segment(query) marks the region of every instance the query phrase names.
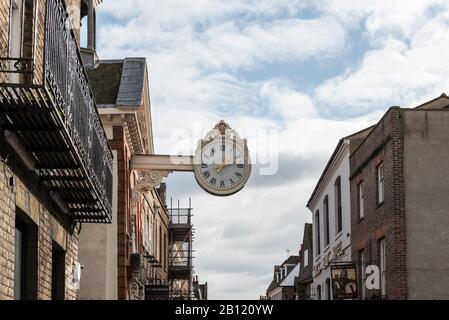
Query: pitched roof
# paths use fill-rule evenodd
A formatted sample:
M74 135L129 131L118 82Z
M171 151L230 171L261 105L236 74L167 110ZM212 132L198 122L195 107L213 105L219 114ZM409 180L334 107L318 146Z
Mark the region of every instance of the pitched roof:
M449 106L449 98L444 92L441 96L435 99L429 101L415 108L418 109L424 109L428 110L435 109L441 109L448 108Z
M300 256L291 256L286 260L279 266L275 266L275 268L274 273L286 266L293 266L295 267L291 267L288 271L288 273L285 278L283 278L279 281L275 281L278 280L274 277L273 281L270 284L267 290L267 294L268 293L272 291L281 285L284 280L294 271L296 266L300 263Z
M94 94L94 98L96 103L100 108L102 104L103 105L115 105L116 103L120 84L122 76L123 61L121 60L109 61L100 61L99 66L97 68L87 71L89 80Z
M371 126L353 134L345 137L340 140L332 155L327 164L317 184L307 204L307 207L310 208L311 203L314 198L318 192L321 185L325 179L327 173L331 167L345 140L350 140L351 144L350 145L350 152L352 152L356 147L362 143L365 138L371 131L375 127Z

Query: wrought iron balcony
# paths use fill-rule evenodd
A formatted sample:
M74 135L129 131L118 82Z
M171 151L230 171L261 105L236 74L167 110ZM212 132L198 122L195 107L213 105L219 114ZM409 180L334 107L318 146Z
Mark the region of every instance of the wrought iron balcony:
M111 223L112 211L112 153L103 127L98 114L86 73L82 64L81 55L73 33L68 24L64 0L43 1L32 1L26 6L33 4L31 21L24 21L23 38L32 43L22 43L22 57L11 57L0 49L0 121L7 140L21 150L22 158L26 158L27 167L38 174L44 186L49 189L50 194L61 207L77 221L88 223Z

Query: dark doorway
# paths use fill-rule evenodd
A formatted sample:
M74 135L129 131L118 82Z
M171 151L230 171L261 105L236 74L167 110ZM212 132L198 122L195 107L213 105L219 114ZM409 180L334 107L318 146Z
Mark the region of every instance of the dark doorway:
M37 300L38 274L38 226L22 211L18 209L16 211L15 238L15 257L14 290L14 296L16 300Z
M58 244L53 241L52 250L52 300L65 300L65 256L66 256L65 252Z

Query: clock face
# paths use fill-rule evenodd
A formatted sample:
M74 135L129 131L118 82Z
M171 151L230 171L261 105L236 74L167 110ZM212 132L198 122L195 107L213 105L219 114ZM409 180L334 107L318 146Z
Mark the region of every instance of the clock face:
M251 167L249 163L249 157L247 148L232 141L227 141L223 139L218 139L210 142L202 146L201 150L198 151L196 156L195 175L200 186L209 193L220 196L226 196L234 194L242 189L248 180L251 173Z

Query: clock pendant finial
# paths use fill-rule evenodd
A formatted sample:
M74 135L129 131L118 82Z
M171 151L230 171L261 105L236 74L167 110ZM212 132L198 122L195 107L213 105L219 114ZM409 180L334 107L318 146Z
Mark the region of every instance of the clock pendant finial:
M226 130L230 130L231 128L229 124L228 124L223 120L222 120L213 128L219 130L220 134L224 136L226 132Z

